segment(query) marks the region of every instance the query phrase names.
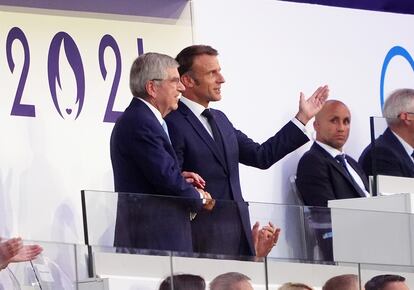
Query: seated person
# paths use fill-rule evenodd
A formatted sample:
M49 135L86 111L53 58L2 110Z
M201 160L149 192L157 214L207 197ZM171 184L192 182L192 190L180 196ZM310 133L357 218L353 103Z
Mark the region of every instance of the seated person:
M300 160L298 166L296 184L306 206L326 207L329 200L363 197L370 195L367 191L368 185L368 180L356 161L344 153L343 148L349 136L351 120L351 115L349 110L345 104L337 100L328 100L325 104L320 112L316 115L313 125L316 132L316 140L313 144L310 150L306 152ZM328 224L328 227L319 227L314 230L323 255L323 259L333 261L332 244L332 231L329 226L330 222L330 215L329 210L319 208L315 208L310 210L312 221L316 224Z
M159 285L159 290L205 290L206 285L205 280L201 277L197 275L185 274L176 274L178 275L169 276L163 280L160 286Z
M374 146L371 144L364 150L359 159L360 164L367 175L385 175L407 177L414 177L414 162L413 158L414 146L414 89L398 89L391 94L387 99L383 108L383 115L386 119L388 127L382 135L375 140ZM373 167L373 161L375 161L375 167Z
M405 282L405 278L401 276L397 275L392 275L389 274L385 275L379 275L374 277L365 284L365 290L407 290L409 289Z
M301 283L293 283L289 282L282 285L282 286L277 289L279 290L312 290L314 289L305 284Z
M299 191L303 198L305 206L319 206L326 207L329 200L362 197L368 196L368 182L365 174L354 159L344 153L343 148L349 136L351 121L351 115L349 110L345 104L336 100L329 100L325 104L321 111L315 116L314 127L316 134L316 140L309 151L305 153L299 162L297 170L297 176L296 183Z
M38 245L23 245L22 239L20 238L13 238L6 240L2 240L0 237L0 270L1 270L7 267L9 263L14 262L20 262L29 261L34 259L41 253L43 249Z
M345 274L343 275L335 276L326 281L323 287L322 286L322 290L359 290L359 280L357 275L353 274Z
M241 273L235 272L229 272L220 275L213 279L210 284L210 290L253 290L253 288L250 282L251 279L247 276Z

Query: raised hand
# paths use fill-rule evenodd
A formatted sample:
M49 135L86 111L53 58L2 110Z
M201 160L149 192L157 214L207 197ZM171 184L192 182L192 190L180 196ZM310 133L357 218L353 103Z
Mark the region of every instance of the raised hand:
M318 88L307 100L302 92L300 94L299 111L295 117L303 124L306 125L308 121L314 117L322 108L329 95L329 89L327 85Z

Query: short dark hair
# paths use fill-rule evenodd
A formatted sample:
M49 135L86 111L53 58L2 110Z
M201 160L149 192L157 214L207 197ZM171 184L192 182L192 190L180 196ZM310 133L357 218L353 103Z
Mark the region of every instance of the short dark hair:
M197 275L187 274L176 274L178 275L169 276L163 280L159 287L159 290L172 290L170 289L179 290L205 290L206 285L205 280L201 277ZM173 285L173 288L170 287Z
M210 46L206 45L193 45L183 49L175 58L179 65L178 69L180 76L190 71L192 67L194 59L197 56L206 54L207 55L216 56L218 55L218 51Z
M335 276L326 281L323 287L322 286L322 290L355 290L359 289L359 280L357 275L353 274L345 274L343 275Z
M380 290L386 287L387 284L393 282L404 282L405 278L401 276L397 275L385 274L387 275L379 275L372 278L365 284L365 290Z

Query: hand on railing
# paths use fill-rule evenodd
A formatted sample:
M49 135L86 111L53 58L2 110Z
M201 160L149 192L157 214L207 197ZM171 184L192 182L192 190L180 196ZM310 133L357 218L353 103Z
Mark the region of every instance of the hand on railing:
M216 200L211 197L211 196L208 192L197 188L197 189L203 196L203 208L210 211L214 208Z

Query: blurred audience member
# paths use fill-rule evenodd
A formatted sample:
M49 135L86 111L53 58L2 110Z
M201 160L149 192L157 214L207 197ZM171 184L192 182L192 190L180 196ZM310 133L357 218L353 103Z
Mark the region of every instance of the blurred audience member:
M201 277L197 275L187 274L178 274L176 275L170 276L164 279L159 287L159 290L205 290L206 286L205 280Z
M351 274L343 274L345 275L341 275L333 277L326 281L323 287L322 286L322 290L359 290L359 280L357 275Z
M2 240L0 237L0 270L6 268L9 263L29 261L34 259L41 253L43 249L38 245L23 245L22 239L19 237L17 238L13 238L6 240Z
M301 283L293 283L289 282L282 285L282 286L277 289L279 290L313 290L313 288L305 284Z
M365 290L409 290L408 286L405 283L405 278L401 276L397 275L393 275L388 274L384 275L379 275L374 277L365 284Z
M243 274L236 272L229 272L220 275L213 279L213 280L210 284L210 290L253 290L253 288L250 282L251 279L247 276Z

